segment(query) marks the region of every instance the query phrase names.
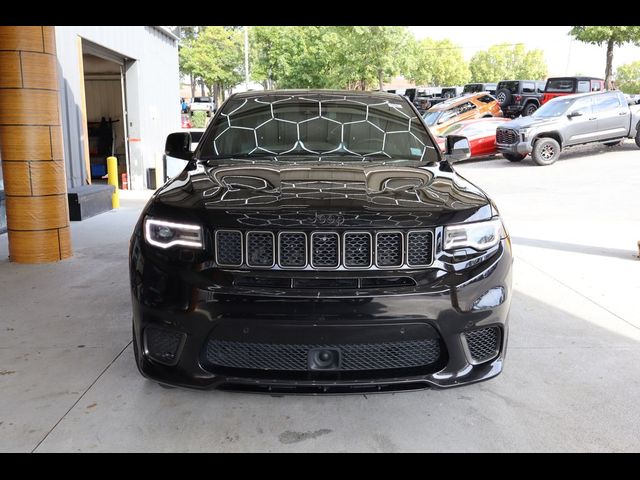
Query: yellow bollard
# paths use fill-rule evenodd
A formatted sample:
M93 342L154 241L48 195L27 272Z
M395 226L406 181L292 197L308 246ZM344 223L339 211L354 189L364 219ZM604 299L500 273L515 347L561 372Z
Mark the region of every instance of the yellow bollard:
M112 196L112 207L115 209L119 208L119 200L118 177L118 162L116 157L111 156L107 158L107 164L108 184L112 185L116 188Z

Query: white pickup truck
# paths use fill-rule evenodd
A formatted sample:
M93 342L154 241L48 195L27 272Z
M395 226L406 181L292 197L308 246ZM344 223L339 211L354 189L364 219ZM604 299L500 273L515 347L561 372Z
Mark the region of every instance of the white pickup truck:
M207 112L207 116L210 117L216 110L214 100L210 97L207 96L203 97L193 97L190 104L190 112L199 111L203 111Z

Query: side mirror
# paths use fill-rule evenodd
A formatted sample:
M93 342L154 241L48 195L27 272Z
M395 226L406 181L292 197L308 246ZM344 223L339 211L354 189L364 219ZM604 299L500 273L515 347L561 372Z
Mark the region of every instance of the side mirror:
M584 114L580 111L572 111L566 116L571 119L572 118L581 116Z
M192 159L191 144L192 141L190 132L181 132L168 135L165 146L165 154L170 157L177 158L189 161Z
M469 141L466 137L454 135L448 135L446 138L446 142L445 157L449 163L453 163L470 158L471 154Z

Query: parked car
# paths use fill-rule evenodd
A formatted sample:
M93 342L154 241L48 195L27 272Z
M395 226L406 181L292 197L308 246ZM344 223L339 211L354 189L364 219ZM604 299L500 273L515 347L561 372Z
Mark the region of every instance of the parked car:
M469 119L495 116L502 117L502 112L496 99L487 93L483 92L450 99L431 107L423 116L424 121L430 128L434 135L440 135L446 128L455 123Z
M463 94L463 87L459 86L454 86L456 87L443 87L441 91L441 95L440 95L443 100L445 99L457 97Z
M622 92L612 91L565 96L549 101L529 117L522 117L500 126L496 133L497 148L509 161L521 161L529 153L538 165L550 165L558 159L562 150L575 145L598 142L608 146L620 144L626 138L635 138L636 145L640 146L640 105L629 106Z
M572 95L572 94L581 93L603 91L605 88L603 79L591 77L552 77L547 79L541 104L543 105L550 100L559 96Z
M483 92L488 92L492 95L496 96L497 83L467 83L463 88L462 94L469 94Z
M193 97L190 104L190 112L201 111L205 111L209 117L216 111L214 100L210 97Z
M410 103L394 94L369 92L300 90L236 93L225 102L220 115L211 122L194 153L189 149L189 132L174 133L167 138L167 155L186 160L189 166L155 193L143 210L131 238L129 263L133 309L134 353L141 374L163 384L200 388L219 388L271 392L340 393L457 386L492 378L502 371L507 340L512 261L511 244L496 207L483 190L457 174L449 163L469 156L468 140L449 136L446 155L439 152L434 139Z
M169 156L165 153L163 156L163 165L165 180L166 181L178 175L187 166L188 162L183 159ZM194 151L198 144L205 130L204 128L194 128L188 127L181 131L190 133L190 147L191 151Z
M532 114L540 107L546 82L542 80L507 80L505 81L500 81L497 86L496 97L505 116L514 118L520 115L524 116L528 116Z
M436 139L443 153L446 148L446 137L450 135L462 136L468 139L470 146L470 158L475 158L497 154L496 141L496 128L509 121L507 118L496 117L492 118L485 118L463 121L452 125L443 131Z

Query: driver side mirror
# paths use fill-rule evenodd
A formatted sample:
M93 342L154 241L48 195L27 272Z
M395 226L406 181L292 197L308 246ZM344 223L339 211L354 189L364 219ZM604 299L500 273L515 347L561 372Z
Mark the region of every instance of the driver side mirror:
M578 117L583 115L583 113L581 111L577 110L575 111L573 111L568 114L567 117L570 119L574 117Z
M453 163L470 158L471 154L469 141L466 137L454 135L448 135L446 138L446 142L445 157L449 163Z
M170 157L191 161L193 154L191 151L191 143L192 141L190 132L179 132L168 135L165 146L165 154Z

